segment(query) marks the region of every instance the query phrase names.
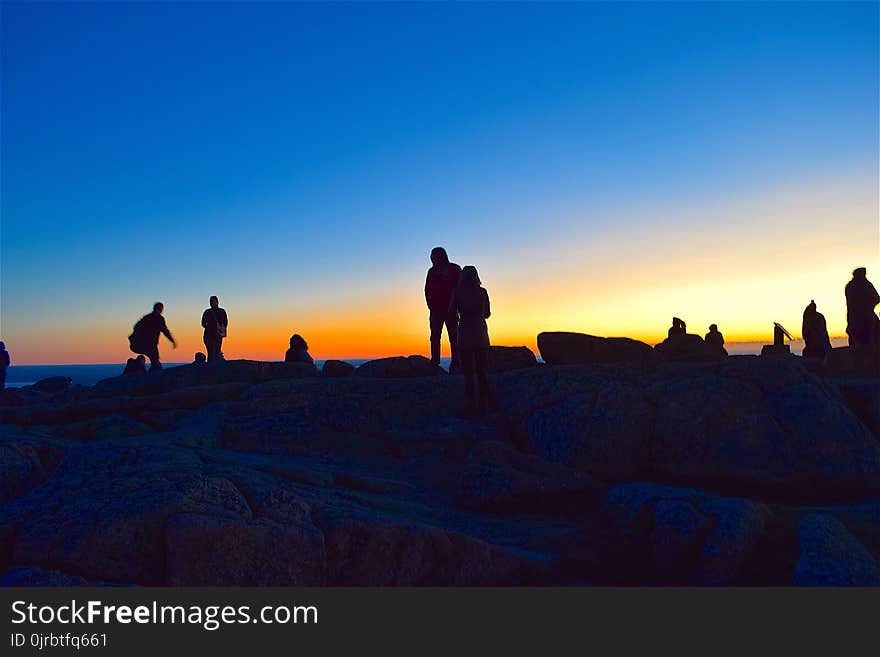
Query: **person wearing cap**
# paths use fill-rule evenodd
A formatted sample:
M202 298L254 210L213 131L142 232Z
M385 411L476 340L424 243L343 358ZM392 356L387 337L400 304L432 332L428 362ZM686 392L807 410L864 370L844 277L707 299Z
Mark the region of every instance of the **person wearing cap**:
M846 331L849 338L849 345L854 347L861 346L876 346L880 340L880 320L875 313L874 309L880 301L880 296L871 282L867 279L865 266L853 270L853 278L846 284L845 293L847 304L847 326Z
M815 301L811 300L810 304L804 309L802 325L802 335L805 345L801 355L806 358L812 358L823 359L831 346L824 315L818 312Z
M7 350L4 342L0 342L0 390L5 389L6 374L11 362L10 356Z

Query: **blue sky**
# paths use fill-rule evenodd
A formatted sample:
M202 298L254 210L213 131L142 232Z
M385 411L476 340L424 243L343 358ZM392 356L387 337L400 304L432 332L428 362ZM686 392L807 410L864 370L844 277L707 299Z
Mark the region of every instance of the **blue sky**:
M250 321L239 355L263 356L263 331L310 325L317 345L325 325L388 325L388 335L407 345L424 331L420 297L429 249L443 243L456 260L477 264L498 290L516 290L523 274L558 290L563 275L552 257L528 257L582 244L585 253L602 242L624 261L630 247L650 250L652 230L677 237L686 258L688 239L712 219L682 208L731 206L846 179L846 197L858 200L838 221L808 224L819 241L851 226L871 264L880 264L869 250L878 158L878 5L874 3L703 3L457 4L129 3L71 4L2 4L2 284L0 334L27 362L98 361L127 357L124 335L157 298L166 302L169 323L196 335L198 318L210 293ZM524 301L498 320L501 334L525 340L542 328L538 319L522 317ZM60 312L77 345L47 348ZM555 307L577 307L586 291L574 287ZM621 328L652 336L652 317ZM594 280L603 274L586 267L573 275ZM370 351L353 337L349 356ZM790 231L805 230L796 217L788 217Z

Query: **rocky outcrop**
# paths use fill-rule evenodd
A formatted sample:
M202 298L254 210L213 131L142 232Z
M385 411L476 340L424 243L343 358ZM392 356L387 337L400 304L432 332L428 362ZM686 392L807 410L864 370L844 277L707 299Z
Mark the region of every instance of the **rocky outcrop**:
M488 371L494 373L503 372L532 367L537 366L537 360L533 352L526 347L522 346L518 347L496 346L492 345L489 349L488 358Z
M351 376L355 371L355 366L347 362L338 360L327 360L324 364L321 372L322 376L329 377Z
M694 334L674 334L655 346L654 351L661 359L667 362L710 362L720 360L726 357L726 353L713 348L705 343L701 336Z
M366 362L355 370L355 375L363 377L380 378L405 378L431 376L445 373L440 367L432 364L430 360L422 356L412 355L407 357L402 356L383 358Z
M650 363L654 357L651 345L628 338L618 337L607 338L578 333L564 332L543 332L538 335L537 342L541 356L545 363L553 365L633 363Z
M71 387L60 392L27 391L0 408L0 575L5 583L25 585L448 585L693 584L700 585L868 583L880 552L880 448L872 412L877 388L869 379L828 379L796 357L780 360L735 356L715 362L643 362L535 366L524 352L503 351L505 358L530 365L489 375L494 410L482 418L464 417L462 377L442 375L423 357L375 360L355 376L315 376L315 367L241 361L114 379L93 388Z

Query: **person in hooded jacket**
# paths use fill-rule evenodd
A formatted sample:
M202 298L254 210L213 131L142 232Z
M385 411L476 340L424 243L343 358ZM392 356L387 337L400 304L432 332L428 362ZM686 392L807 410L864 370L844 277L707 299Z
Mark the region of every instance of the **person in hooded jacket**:
M874 309L880 301L880 297L876 289L866 276L866 268L861 267L853 270L853 277L845 287L845 293L847 304L847 331L850 346L876 346L880 340L880 320L875 313Z
M804 309L801 333L805 343L802 356L806 358L812 358L823 359L828 351L832 349L824 315L818 312L815 301L811 300L810 304Z
M491 315L489 297L486 289L482 287L476 268L470 265L463 268L459 282L452 295L449 308L450 315L457 320L457 340L458 354L465 383L465 409L468 414L475 412L481 414L488 410L489 396L487 373L490 342L486 320Z
M313 359L308 352L308 345L302 336L298 334L294 334L290 339L289 344L289 348L285 354L285 362L290 363L295 362L314 363Z
M425 287L425 297L429 312L431 362L438 366L440 362L442 331L445 324L451 351L451 360L450 371L457 369L459 360L457 351L456 320L450 313L450 302L454 291L459 281L461 269L457 264L450 262L447 253L443 247L435 247L430 254L432 266L427 273Z

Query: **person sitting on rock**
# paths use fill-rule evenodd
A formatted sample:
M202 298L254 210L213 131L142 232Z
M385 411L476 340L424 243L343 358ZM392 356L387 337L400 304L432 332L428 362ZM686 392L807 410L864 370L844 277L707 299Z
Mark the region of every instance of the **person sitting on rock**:
M853 270L853 277L844 289L847 303L847 326L846 331L849 337L849 345L854 347L863 346L876 346L880 340L880 320L875 313L874 309L880 301L880 296L874 286L866 277L866 268L862 267Z
M6 374L11 362L10 356L7 350L4 342L0 342L0 391L5 389Z
M308 346L305 340L298 334L294 334L290 339L289 343L290 347L285 354L285 362L289 363L296 362L308 363L312 364L314 362L308 351Z
M162 369L159 357L158 347L159 335L164 334L176 350L177 344L170 332L162 315L165 306L160 302L156 302L153 308L153 312L142 317L135 325L132 333L129 337L130 348L134 353L145 355L150 358L150 371Z
M194 358L193 365L205 365L208 361L205 353L201 352L196 352Z
M467 266L462 269L460 280L451 298L449 312L457 321L458 352L465 384L465 402L467 415L473 412L483 414L488 410L489 396L487 376L489 347L490 345L486 319L491 316L488 292L482 287L476 268L472 266Z
M810 304L804 309L802 325L802 335L805 345L801 355L805 358L812 358L823 359L827 352L832 349L824 315L818 312L815 301L811 300Z
M710 350L717 352L720 354L727 355L727 351L724 347L724 339L723 334L719 332L716 324L711 324L709 327L709 331L704 338L705 343Z
M686 325L684 321L677 317L673 317L672 321L672 325L668 331L668 337L671 337L675 335L686 335Z
M123 371L123 375L145 373L147 372L145 355L139 355L135 358L129 358Z

